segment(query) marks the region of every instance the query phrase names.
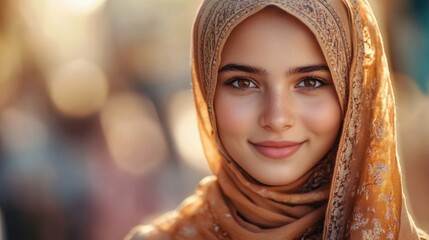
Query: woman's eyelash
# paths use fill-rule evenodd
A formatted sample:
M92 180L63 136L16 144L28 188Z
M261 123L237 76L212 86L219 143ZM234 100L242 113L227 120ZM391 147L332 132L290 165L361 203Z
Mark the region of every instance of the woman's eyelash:
M301 79L296 86L298 88L302 88L306 90L316 90L328 84L324 79L314 76L308 76Z
M245 90L251 88L256 88L258 87L254 80L250 79L246 77L238 76L239 77L234 77L225 82L225 85L230 86L237 89L241 90Z
M301 78L297 84L294 87L308 91L310 91L317 90L329 84L325 79L315 76L308 76ZM224 84L227 86L229 86L239 90L246 90L252 88L258 88L257 84L254 80L244 76L237 76L227 80Z

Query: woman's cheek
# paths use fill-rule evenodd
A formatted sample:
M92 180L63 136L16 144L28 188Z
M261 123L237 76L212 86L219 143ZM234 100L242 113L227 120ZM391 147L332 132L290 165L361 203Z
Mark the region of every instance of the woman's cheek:
M340 107L337 100L332 99L325 99L321 101L309 102L300 108L300 115L303 122L306 127L311 131L316 134L329 133L329 132L338 131L340 124L340 120L341 114Z
M216 116L218 127L220 132L228 133L228 135L234 135L242 133L247 132L251 126L254 118L255 111L255 107L253 103L250 99L246 100L246 98L241 98L221 97L220 100L215 102L215 108Z

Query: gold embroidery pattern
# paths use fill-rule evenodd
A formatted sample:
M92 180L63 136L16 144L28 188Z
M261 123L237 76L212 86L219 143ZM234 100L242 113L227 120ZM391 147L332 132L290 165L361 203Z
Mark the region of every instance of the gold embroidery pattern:
M386 219L389 220L388 229L386 236L387 239L394 239L395 234L394 234L396 229L399 224L398 214L395 209L394 206L394 202L395 200L393 192L389 194L384 194L380 196L381 200L385 202L386 206L387 206L385 216Z
M358 1L354 0L351 4L346 2L346 6L350 8L350 13L354 19L354 26L351 28L355 29L356 39L354 50L355 57L354 68L355 72L350 75L350 93L348 105L352 106L348 108L345 116L347 121L344 123L343 138L340 144L339 154L341 157L337 159L336 167L334 171L330 204L328 204L325 232L325 239L341 239L348 234L348 228L345 221L351 214L352 209L344 209L346 199L353 199L352 195L355 190L356 186L353 181L357 177L350 172L353 156L355 149L357 136L361 128L360 123L360 116L362 101L362 92L363 66L364 56L362 36L362 21L359 14L358 9L350 6L359 6Z
M367 67L373 64L373 63L375 59L375 50L372 44L372 43L369 31L367 26L366 25L363 29L364 47L365 55L364 62L364 66Z
M369 220L369 219L364 216L360 211L355 211L353 215L353 221L354 221L350 229L353 231L355 231L361 228L366 226L368 224Z
M369 131L356 131L359 140L353 143L354 150L349 149L347 144L343 145L341 156L347 159L342 153L353 152L358 155L359 149L366 149L365 157L356 157L356 164L352 169L363 169L358 176L347 175L356 186L356 190L345 179L335 178L340 183L346 183L340 186L333 185L335 194L339 189L344 193L352 195L356 192L354 207L349 231L346 226L342 229L338 227L340 223L335 224L335 219L328 223L341 230L343 235L350 233L350 238L363 239L397 239L398 235L401 198L401 187L394 175L398 174L395 143L395 139L393 98L384 53L380 38L377 34L378 30L373 16L368 14L360 14L355 8L352 12L355 26L351 27L356 31L355 41L356 45L355 52L358 56L354 66L355 76L351 80L351 111L348 126L356 120L362 124L361 129L368 129ZM355 0L351 5L355 6L363 12L368 8L368 2ZM352 127L347 130L347 126L345 130L347 136L345 144L348 139L352 140L352 134L348 134L350 130L357 130ZM343 161L339 160L338 176L341 176ZM334 194L332 201L334 205L341 199ZM335 213L335 209L329 209L328 216ZM348 213L343 210L344 218L347 219ZM380 65L386 67L382 69L376 69ZM342 199L354 199L345 197Z
M363 240L378 240L382 239L380 237L381 233L384 233L385 231L381 226L380 220L376 219L373 219L372 221L373 227L372 229L366 230L363 231Z

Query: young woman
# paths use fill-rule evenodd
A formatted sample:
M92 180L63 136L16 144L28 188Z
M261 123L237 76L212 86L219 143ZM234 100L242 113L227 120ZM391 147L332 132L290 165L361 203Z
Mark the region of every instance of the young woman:
M419 239L419 234L405 208L396 149L395 117L393 96L386 59L379 31L369 6L365 0L205 0L194 24L192 68L193 72L193 86L202 140L206 155L214 175L203 180L194 195L189 198L175 211L165 215L151 225L135 227L127 239L374 239Z

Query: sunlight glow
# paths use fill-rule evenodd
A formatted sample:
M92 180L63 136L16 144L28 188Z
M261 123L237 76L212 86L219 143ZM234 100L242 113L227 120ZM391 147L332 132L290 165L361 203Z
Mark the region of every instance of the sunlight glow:
M101 7L106 1L107 0L50 0L55 7L56 4L56 7L66 9L64 10L79 13L89 13Z
M101 121L104 134L106 138L107 144L114 161L119 168L133 174L139 175L143 175L149 172L166 160L168 153L167 143L164 137L154 105L149 99L130 92L125 92L112 97L109 100L101 114Z
M104 104L107 98L109 85L105 75L99 67L89 61L83 60L76 60L67 63L59 67L51 76L49 80L49 90L50 96L56 108L61 112L67 116L78 118L86 117L99 111Z
M191 91L187 90L176 93L169 101L170 104L168 110L169 118L173 136L174 142L181 158L185 163L198 170L205 173L210 173L209 168L204 155L198 131L198 126L192 93Z
M5 105L13 96L17 91L17 89L20 83L19 77L17 76L19 71L21 70L20 59L21 53L16 39L9 37L0 37L0 64L1 68L0 75L0 107Z

